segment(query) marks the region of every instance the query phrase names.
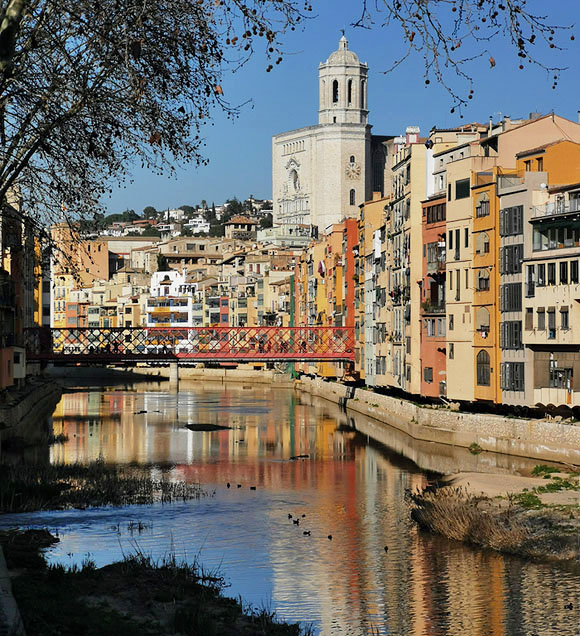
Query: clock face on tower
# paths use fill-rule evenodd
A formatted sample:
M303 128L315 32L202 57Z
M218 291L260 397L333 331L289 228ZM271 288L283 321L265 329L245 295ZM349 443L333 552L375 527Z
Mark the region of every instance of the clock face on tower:
M359 164L355 162L349 162L346 167L345 171L348 178L353 180L359 178L361 173L361 168Z

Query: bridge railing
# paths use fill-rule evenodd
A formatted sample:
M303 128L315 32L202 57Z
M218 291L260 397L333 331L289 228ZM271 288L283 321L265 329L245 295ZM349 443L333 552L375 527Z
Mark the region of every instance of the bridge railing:
M354 329L343 327L177 327L76 328L52 328L43 327L25 330L27 355L30 360L103 360L172 359L221 361L240 360L352 360L354 356Z

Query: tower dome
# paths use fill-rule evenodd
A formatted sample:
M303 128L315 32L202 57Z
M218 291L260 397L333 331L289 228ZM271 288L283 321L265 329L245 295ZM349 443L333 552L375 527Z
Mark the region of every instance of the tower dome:
M348 49L348 41L343 33L339 41L339 46L338 50L331 53L326 63L329 65L359 65L360 61L356 53Z
M331 53L326 62L319 64L319 124L368 124L367 96L367 83L368 67L366 63L361 63L356 53L349 49L348 41L343 33L337 50Z

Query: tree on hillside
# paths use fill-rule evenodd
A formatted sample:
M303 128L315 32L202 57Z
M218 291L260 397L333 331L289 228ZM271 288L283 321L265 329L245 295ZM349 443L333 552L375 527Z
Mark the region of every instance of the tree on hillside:
M156 218L158 213L155 207L151 206L146 206L143 210L143 218L146 219L152 219Z
M170 271L171 269L169 266L168 260L166 256L164 254L158 253L157 256L157 271Z
M259 223L260 225L260 229L264 229L271 228L273 225L273 217L271 213L267 213L262 219L261 218Z
M134 165L143 165L155 173L171 172L179 162L205 164L201 128L215 107L234 117L238 110L225 98L221 84L223 71L239 69L257 47L265 49L270 68L281 59L280 36L302 20L302 3L292 0L265 2L258 0L159 0L149 3L137 0L2 0L0 7L0 203L4 203L11 192L19 192L25 208L52 221L90 215L113 185L123 180Z
M146 237L160 237L161 235L160 231L155 227L149 226L142 232L141 236Z
M178 208L184 211L186 215L191 216L195 214L196 212L196 208L192 206L188 205L182 205Z

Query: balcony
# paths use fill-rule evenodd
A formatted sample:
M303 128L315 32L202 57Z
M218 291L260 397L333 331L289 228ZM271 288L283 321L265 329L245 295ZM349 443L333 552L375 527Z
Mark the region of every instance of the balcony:
M446 258L444 250L442 256L438 256L435 261L427 261L427 265L426 269L428 274L439 272L446 272Z
M422 302L422 308L423 314L444 314L446 310L446 306L444 302L433 303L429 301Z
M540 206L533 206L533 219L562 215L573 213L580 212L580 199L573 199L568 201L552 201Z

